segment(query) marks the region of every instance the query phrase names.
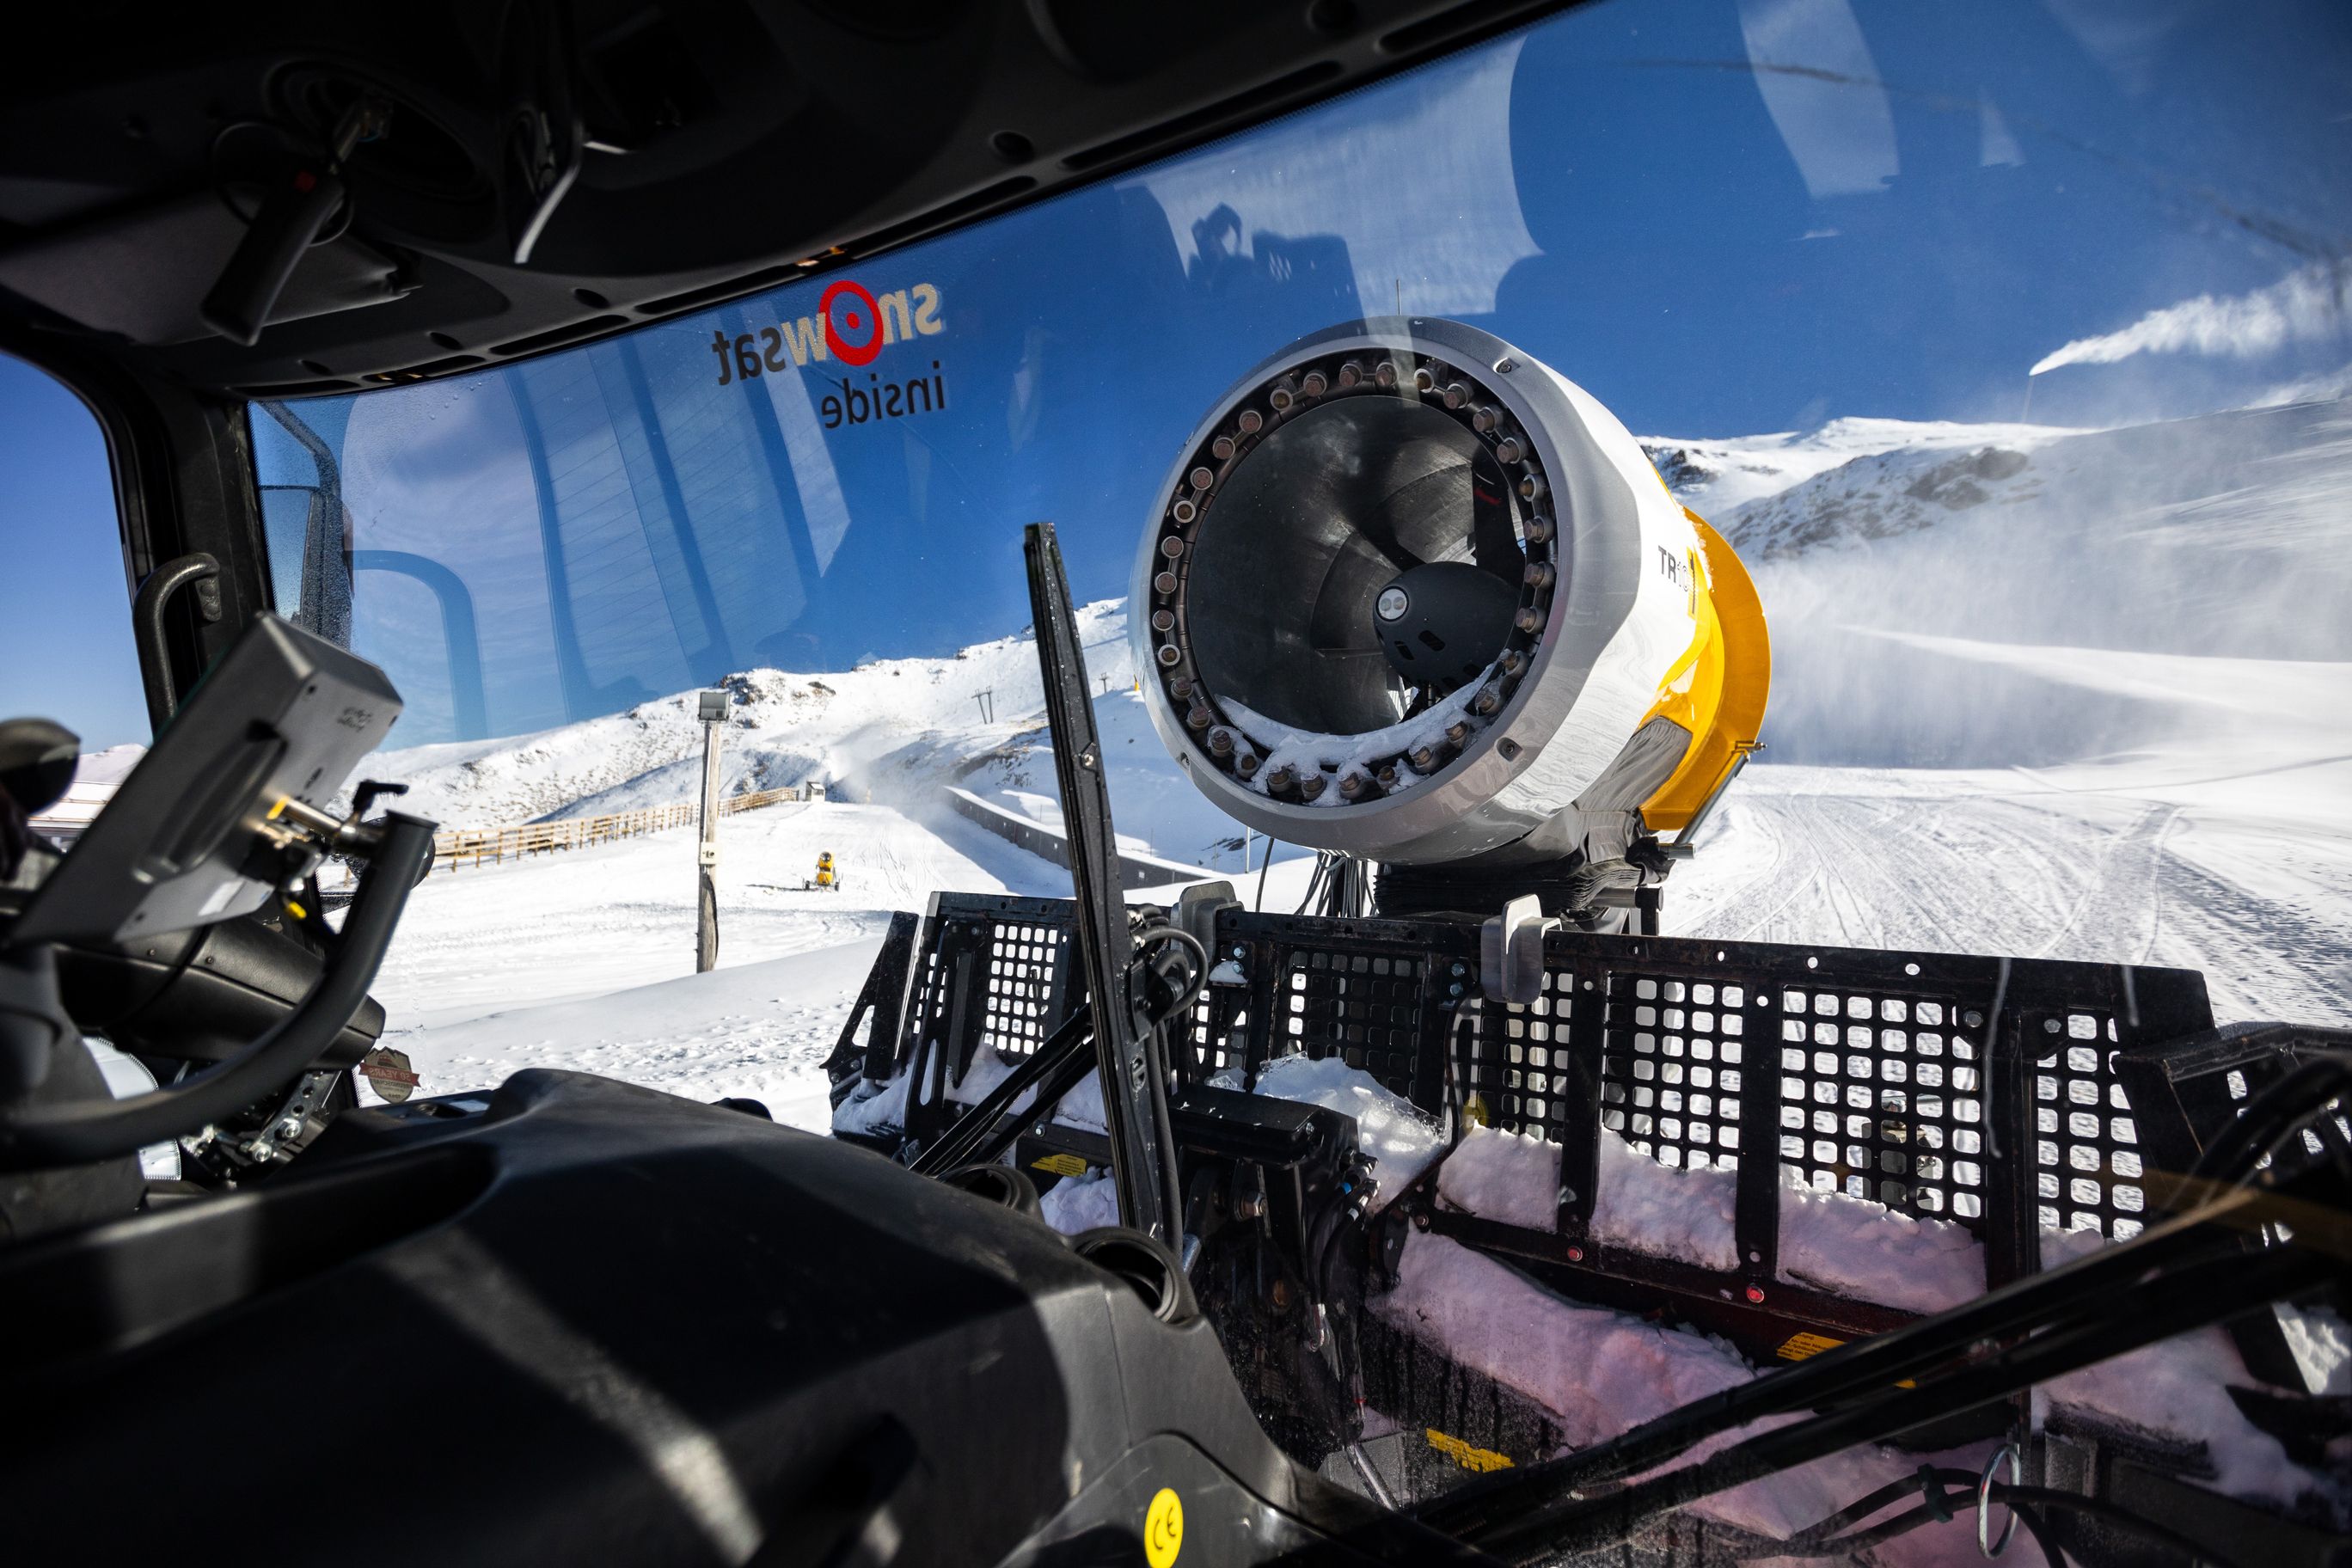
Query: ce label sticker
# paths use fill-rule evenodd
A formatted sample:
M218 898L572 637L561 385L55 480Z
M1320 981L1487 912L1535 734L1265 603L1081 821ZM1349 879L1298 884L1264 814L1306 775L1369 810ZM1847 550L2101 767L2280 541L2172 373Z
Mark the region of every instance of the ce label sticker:
M1171 1568L1180 1552L1183 1531L1182 1508L1178 1495L1173 1489L1163 1488L1152 1499L1147 1510L1143 1535L1146 1559L1150 1568Z

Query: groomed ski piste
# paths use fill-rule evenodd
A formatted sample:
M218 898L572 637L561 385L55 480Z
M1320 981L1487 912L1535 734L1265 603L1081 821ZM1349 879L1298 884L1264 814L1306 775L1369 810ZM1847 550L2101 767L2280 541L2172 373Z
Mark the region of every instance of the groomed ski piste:
M1747 770L1665 892L1667 934L2169 964L2203 970L2219 1019L2352 1024L2352 628L2330 609L2352 602L2341 524L2352 500L2352 403L2247 410L2110 432L1844 420L1804 435L1643 443L1677 494L1720 526L1754 568L1774 632L1776 677L1766 757ZM1067 896L1068 876L952 808L950 788L1048 827L1058 826L1032 639L1024 632L943 658L877 661L848 672L751 671L730 679L730 790L825 780L832 798L730 816L721 826L721 967L693 975L694 862L686 831L434 876L418 890L377 991L429 1094L489 1087L526 1066L598 1071L702 1100L749 1095L787 1123L821 1131L830 1121L823 1062L895 909L919 910L932 890ZM1379 1313L1548 1409L1576 1447L1758 1373L1724 1342L1568 1301L1444 1237L1415 1233ZM610 812L690 798L700 743L689 693L538 735L389 752L368 771L411 783L406 809L469 827ZM2204 1457L2217 1489L2345 1523L2352 1500L2244 1419L2225 1386L2253 1382L2220 1330L2160 1344L2043 1387L2037 1409L2081 1411ZM1121 605L1105 601L1080 616L1122 846L1229 878L1255 903L1266 847L1213 811L1169 761L1134 691ZM1783 1275L1811 1286L1926 1313L1982 1291L1983 1255L1968 1230L1834 1193L1783 1191ZM1594 1224L1620 1246L1723 1268L1732 1241L1729 1172L1671 1169L1605 1131ZM1444 1153L1445 1140L1410 1106L1341 1063L1273 1063L1255 1089L1355 1114L1385 1202ZM1437 1173L1441 1204L1547 1229L1556 1205L1558 1152L1538 1141L1474 1128ZM1863 1450L1719 1496L1701 1507L1728 1523L1782 1537L1919 1466L1923 1455ZM2315 1315L2288 1323L2311 1392L2352 1393L2352 1333ZM1115 1216L1107 1179L1066 1181L1046 1196L1048 1217L1072 1232ZM1976 1561L1973 1533L1958 1524L1881 1547L1889 1563ZM1264 878L1263 908L1298 904L1313 857L1279 846ZM891 1122L895 1085L842 1108L845 1125ZM953 1098L976 1100L1005 1070L984 1054ZM823 850L842 868L838 892L803 889ZM1058 1114L1099 1126L1089 1083ZM2099 1241L2047 1233L2045 1264Z

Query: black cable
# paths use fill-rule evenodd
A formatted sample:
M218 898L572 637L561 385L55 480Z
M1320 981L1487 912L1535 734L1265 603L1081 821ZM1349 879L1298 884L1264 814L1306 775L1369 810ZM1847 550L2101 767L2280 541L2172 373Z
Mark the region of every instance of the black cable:
M1172 940L1189 950L1195 963L1190 987L1159 1017L1164 1023L1179 1016L1192 1005L1204 987L1212 962L1203 944L1195 937L1178 927L1164 924L1150 927L1137 933L1135 941L1139 949Z
M1263 912L1263 904L1267 874L1276 841L1269 837L1266 841L1266 849L1261 863L1252 912Z
M2057 1319L2042 1331L1907 1389L1886 1391L1759 1434L1707 1458L1598 1495L1560 1489L1553 1477L1538 1477L1538 1501L1515 1503L1491 1493L1468 1519L1431 1518L1452 1510L1419 1510L1424 1521L1511 1562L1531 1562L1623 1541L1650 1520L1732 1488L2000 1399L2040 1383L2234 1314L2255 1303L2283 1299L2329 1275L2331 1260L2300 1248L2280 1247L2252 1255L2227 1256L2191 1267L2156 1270L2140 1282L2105 1292L2092 1311ZM2108 1251L2136 1262L2124 1249L2197 1223L2184 1217ZM1928 1320L1926 1326L1943 1334L1971 1320L1963 1310ZM2040 1280L2079 1285L2082 1259Z
M1328 851L1318 851L1316 866L1299 906L1292 912L1302 915L1315 903L1318 894L1330 868L1331 857Z
M2352 1089L2352 1062L2329 1055L2306 1062L2252 1099L2239 1116L2201 1153L2189 1173L2190 1178L2242 1185L2249 1182L2261 1163L2297 1132L2303 1122Z
M1769 1548L1761 1548L1747 1555L1766 1556L1804 1553L1792 1550L1804 1544L1834 1536L1893 1503L1922 1490L1925 1478L1916 1474L1890 1482Z
M2127 1288L2147 1271L2238 1254L2234 1239L2206 1224L2251 1203L2246 1194L2235 1194L2152 1226L2141 1236L2021 1279L1916 1324L1844 1345L1680 1407L1580 1452L1521 1469L1483 1476L1417 1509L1425 1521L1452 1533L1478 1532L1551 1505L1566 1494L1661 1466L1711 1436L1769 1415L1822 1407L1854 1395L1872 1397L1947 1363L1972 1344L2049 1328L2085 1314L2104 1322L2115 1290Z
M1465 1136L1467 1129L1463 1124L1468 1096L1460 1092L1461 1081L1456 1066L1461 1025L1465 1017L1483 1015L1483 997L1466 996L1458 1001L1447 1027L1444 1065L1444 1079L1449 1126L1444 1130L1450 1136L1457 1131Z
M1836 1533L1903 1497L1922 1492L1929 1481L1962 1488L1973 1498L1981 1479L1964 1470L1922 1468L1920 1472L1882 1488L1783 1542L1759 1547L1745 1557L1822 1557L1853 1554L1928 1524L1962 1517L1924 1503L1877 1525L1843 1534ZM2047 1523L2038 1511L2054 1508L2084 1514L2137 1540L2220 1568L2238 1568L2234 1560L2105 1500L2049 1489L1993 1481L1987 1489L1989 1500L2010 1508L2023 1522L2053 1568L2063 1568L2064 1557L2046 1534Z
M0 1118L0 1170L40 1169L112 1158L182 1136L247 1108L307 1068L343 1029L365 999L416 879L418 863L430 864L435 824L415 817L390 813L340 934L338 947L304 998L277 1025L227 1059L170 1087L117 1100L87 1100L20 1110Z

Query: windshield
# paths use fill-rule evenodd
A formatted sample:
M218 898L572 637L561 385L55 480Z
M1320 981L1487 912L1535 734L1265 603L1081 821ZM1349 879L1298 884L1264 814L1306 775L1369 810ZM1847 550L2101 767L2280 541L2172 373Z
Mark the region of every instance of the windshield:
M1797 0L1697 6L1614 0L1177 159L977 226L591 345L418 385L256 407L251 429L278 608L385 667L409 704L378 771L452 833L380 988L429 1092L493 1082L520 1064L577 1065L824 1123L823 1059L888 918L940 889L1067 894L1068 875L1033 847L1057 826L1018 539L1028 521L1056 523L1082 620L1121 836L1139 863L1232 877L1269 909L1297 904L1314 861L1216 811L1160 743L1128 646L1124 595L1160 489L1202 417L1234 379L1297 337L1370 315L1466 321L1559 371L1626 424L1673 495L1727 537L1754 574L1774 650L1764 751L1725 795L1664 894L1665 932L2201 967L2221 1017L2352 1021L2352 555L2341 549L2352 464L2344 261L2352 198L2352 38L2333 9L2011 0L1955 13ZM698 795L695 689L730 693L719 885L720 971L696 981L693 836L656 816ZM702 989L635 1010L612 999L665 981Z

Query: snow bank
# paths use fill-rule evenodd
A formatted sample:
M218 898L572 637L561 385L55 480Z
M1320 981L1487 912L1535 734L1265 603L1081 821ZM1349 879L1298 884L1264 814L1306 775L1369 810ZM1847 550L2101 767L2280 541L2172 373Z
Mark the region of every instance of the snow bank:
M977 1104L1012 1075L1023 1058L1004 1057L992 1047L982 1047L974 1051L973 1058L963 1076L948 1086L947 1098L950 1103L966 1106ZM1057 1124L1106 1131L1107 1122L1098 1072L1090 1074L1066 1093L1056 1107L1054 1119ZM1013 1109L1014 1115L1033 1110L1037 1094L1034 1088L1015 1098Z
M1937 1312L1984 1294L1986 1284L1983 1246L1966 1226L1940 1218L1916 1219L1875 1202L1836 1192L1815 1191L1783 1168L1780 1202L1779 1278L1843 1296L1921 1313Z
M2201 1443L2215 1473L2212 1486L2232 1495L2288 1503L2315 1487L2337 1489L2289 1458L2280 1443L2248 1420L2227 1392L2230 1384L2258 1386L2224 1329L2212 1326L2145 1347L2042 1384L2037 1394L2059 1409L2078 1411L2165 1441ZM2296 1350L2315 1353L2323 1384L2344 1380L2347 1348L2341 1325L2328 1319L2303 1318L2298 1326ZM2108 1242L2095 1230L2041 1233L2042 1267L2051 1268L2099 1250Z
M409 1054L426 1096L494 1089L519 1069L543 1068L600 1074L705 1103L730 1096L759 1100L784 1125L822 1131L833 1118L824 1065L880 942L878 936L625 989L605 985L606 994L478 1015L414 1027L394 996L386 997L393 1023L384 1042ZM503 955L477 931L483 963L498 965ZM362 1103L379 1102L362 1078Z
M1671 1168L1639 1152L1612 1131L1601 1129L1597 1184L1590 1229L1595 1239L1633 1251L1727 1271L1737 1266L1733 1226L1737 1173L1731 1170ZM1560 1178L1559 1147L1539 1138L1475 1126L1440 1171L1438 1191L1444 1201L1479 1217L1549 1232L1556 1229Z
M1443 1202L1475 1216L1546 1232L1557 1229L1560 1156L1559 1146L1540 1138L1475 1125L1440 1169L1436 1192Z
M1097 1227L1119 1224L1116 1184L1108 1172L1095 1176L1062 1179L1041 1198L1042 1217L1057 1232L1072 1236Z
M902 1075L879 1084L863 1079L848 1098L834 1110L832 1127L835 1132L878 1133L903 1128L910 1075Z
M1438 1128L1407 1100L1384 1088L1375 1078L1338 1058L1310 1058L1302 1055L1278 1058L1261 1068L1255 1093L1322 1107L1353 1116L1358 1123L1359 1151L1372 1161L1377 1209L1412 1184L1444 1150L1444 1138Z
M1600 1130L1598 1177L1591 1229L1596 1239L1639 1252L1726 1272L1735 1268L1738 1260L1733 1229L1737 1172L1721 1168L1685 1169L1665 1166L1605 1128Z
M1499 1263L1442 1237L1414 1232L1404 1244L1396 1289L1370 1305L1382 1319L1442 1347L1449 1356L1539 1404L1558 1420L1567 1450L1587 1447L1689 1402L1748 1382L1757 1373L1727 1342L1708 1336L1656 1326L1615 1311L1570 1303ZM1843 1453L1706 1500L1693 1511L1764 1535L1780 1538L1811 1525L1887 1481L1915 1470L1924 1457L1871 1447ZM1932 1530L1881 1555L1885 1562L1958 1561ZM1761 1423L1701 1446L1694 1458L1752 1435L1775 1423ZM1953 1460L1974 1468L1982 1455L1965 1455Z
M1948 1221L1912 1219L1874 1202L1787 1184L1780 1195L1780 1277L1826 1290L1922 1313L1938 1310L1983 1294L1982 1247L1967 1228ZM1603 1128L1591 1231L1596 1239L1633 1251L1727 1271L1736 1268L1736 1171L1717 1168L1682 1169L1664 1165ZM1559 1147L1541 1139L1475 1126L1440 1170L1438 1195L1450 1205L1477 1216L1546 1232L1555 1230L1560 1180Z

